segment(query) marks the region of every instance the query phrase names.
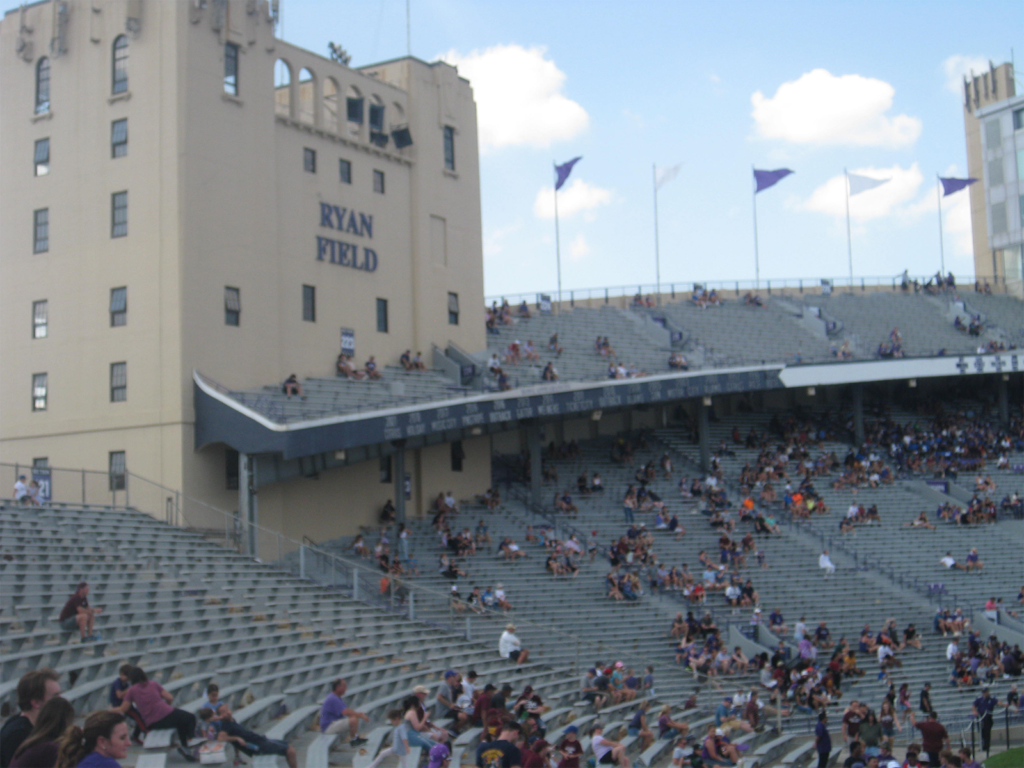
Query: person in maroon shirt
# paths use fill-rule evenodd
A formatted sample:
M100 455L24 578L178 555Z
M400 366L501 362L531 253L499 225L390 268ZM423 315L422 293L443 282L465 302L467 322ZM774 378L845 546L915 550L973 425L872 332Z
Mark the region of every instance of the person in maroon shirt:
M565 737L559 748L562 758L558 768L579 768L579 762L584 750L577 737L578 731L577 727L571 725L565 729Z
M89 585L83 581L78 584L76 590L66 603L59 616L59 624L64 631L74 632L76 628L80 631L82 642L87 641L95 638L94 631L95 617L101 614L104 609L90 607L87 598L89 591Z
M941 764L940 754L944 747L949 749L950 743L949 736L945 728L937 719L937 715L934 710L928 713L927 721L917 722L911 710L910 717L912 726L922 732L922 751L927 754L929 759L929 765L933 768L938 768Z
M524 744L520 747L522 759L522 764L521 768L544 768L547 763L547 758L550 752L551 747L544 739L539 739L531 745Z

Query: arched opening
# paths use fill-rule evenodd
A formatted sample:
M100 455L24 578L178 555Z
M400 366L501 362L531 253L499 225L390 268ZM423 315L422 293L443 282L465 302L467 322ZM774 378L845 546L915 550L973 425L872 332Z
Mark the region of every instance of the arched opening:
M298 99L297 120L310 124L314 124L314 110L315 78L311 70L307 68L302 68L299 73L298 90Z
M378 95L374 94L370 98L369 102L368 115L369 137L371 142L378 146L383 147L387 145L388 141L388 136L386 132L385 117L385 106L382 100Z
M358 135L365 120L365 102L362 94L359 89L354 86L350 86L347 92L346 105L346 121L350 134Z
M37 64L36 73L35 106L35 112L38 114L48 112L50 105L50 63L48 57L42 57Z
M339 95L337 82L332 77L327 77L323 84L323 128L328 131L334 132L338 132L338 103Z
M291 117L291 68L287 61L279 59L275 62L274 73L275 103L275 114L287 117Z
M112 94L124 93L128 91L128 72L127 68L128 56L128 39L126 35L122 34L116 37L113 44L112 69L112 81L111 90Z

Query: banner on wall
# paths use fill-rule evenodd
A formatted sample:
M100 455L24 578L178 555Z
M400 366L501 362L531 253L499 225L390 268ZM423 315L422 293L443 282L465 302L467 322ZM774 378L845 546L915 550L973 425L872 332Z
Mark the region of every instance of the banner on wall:
M346 355L353 357L355 356L355 332L351 329L341 328L341 352Z

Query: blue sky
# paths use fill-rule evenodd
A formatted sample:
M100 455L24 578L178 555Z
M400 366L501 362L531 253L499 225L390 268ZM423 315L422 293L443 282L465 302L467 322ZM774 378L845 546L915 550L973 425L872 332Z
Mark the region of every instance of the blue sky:
M552 188L551 162L584 156L560 196L563 288L651 284L655 278L651 167L682 164L681 173L658 192L662 283L754 278L750 168L791 167L796 173L757 197L761 279L842 276L848 273L842 168L892 181L852 199L854 274L933 273L940 263L934 174L967 173L959 75L966 67L1009 61L1013 45L1024 59L1024 4L1017 0L986 3L983 10L961 2L631 2L411 0L412 54L428 60L446 57L474 82L481 128L481 175L486 293L509 294L550 289L556 285L554 226L543 190ZM283 38L324 54L329 39L344 45L356 67L406 53L405 0L283 0ZM966 192L944 200L946 265L965 279L973 273Z

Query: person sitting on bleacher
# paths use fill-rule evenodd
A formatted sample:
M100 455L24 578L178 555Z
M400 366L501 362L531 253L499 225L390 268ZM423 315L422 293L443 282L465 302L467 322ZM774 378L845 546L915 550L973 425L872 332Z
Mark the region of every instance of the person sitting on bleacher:
M368 716L349 707L343 698L347 688L347 682L340 678L331 682L331 691L326 698L321 708L320 717L320 732L326 734L341 734L347 727L350 740L350 746L354 747L365 743L366 739L359 736L360 722L369 722Z
M108 692L108 698L111 707L117 707L121 705L124 695L130 687L129 675L132 664L122 664L118 676L111 685ZM146 731L145 724L137 710L131 708L126 715L134 721L135 727L132 736L134 741L141 743L140 736Z
M149 680L143 669L134 665L128 674L131 687L125 692L120 706L110 709L123 716L134 706L138 711L148 731L171 729L176 730L179 738L179 752L188 762L196 762L197 758L188 745L195 732L197 723L195 715L190 712L173 707L173 695L164 689L158 682Z
M621 768L631 768L630 758L626 754L626 747L622 743L613 741L604 737L603 732L604 727L602 723L598 723L593 726L591 746L598 764L617 765Z
M519 724L513 721L503 723L496 739L492 741L483 742L477 747L475 764L479 768L514 768L522 766L521 752L514 744L521 732L521 728Z
M59 743L59 753L56 765L60 768L122 768L118 761L126 758L130 742L127 725L122 717L109 711L100 711L89 715L82 727L72 725L64 734Z
M95 618L103 612L103 607L91 608L88 601L89 587L87 582L83 581L77 584L76 590L63 607L58 620L62 630L69 632L79 630L82 642L85 642L100 638L94 632Z
M515 635L516 626L509 622L499 639L499 655L503 658L509 659L514 663L518 665L524 664L527 660L529 656L529 650L522 648L520 639Z
M243 727L233 720L231 708L225 703L220 703L215 711L207 707L200 708L197 715L204 723L209 724L216 733L216 740L234 744L237 751L250 756L267 755L285 755L289 768L297 768L297 758L294 748L289 745L287 741L271 739Z

